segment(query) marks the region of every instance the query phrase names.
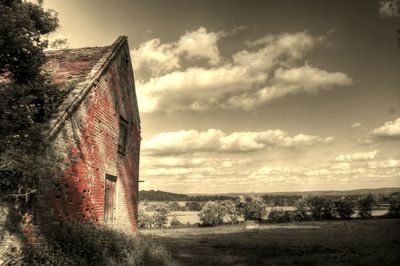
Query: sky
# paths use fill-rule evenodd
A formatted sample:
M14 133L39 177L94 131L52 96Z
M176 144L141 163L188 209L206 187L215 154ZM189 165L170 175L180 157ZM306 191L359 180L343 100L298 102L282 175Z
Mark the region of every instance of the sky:
M181 193L269 192L323 190L343 190L400 186L400 48L397 42L400 16L387 2L354 0L320 1L264 1L206 0L200 1L180 0L162 1L46 0L44 6L58 11L61 27L51 38L67 38L70 48L111 45L120 34L128 36L135 76L135 82L141 119L142 135L140 170L141 190L153 189Z

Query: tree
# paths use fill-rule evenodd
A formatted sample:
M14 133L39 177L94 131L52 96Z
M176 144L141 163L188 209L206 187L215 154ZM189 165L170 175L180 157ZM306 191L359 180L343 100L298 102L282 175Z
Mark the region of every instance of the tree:
M294 219L297 221L302 221L311 219L310 218L309 209L307 201L304 199L300 199L296 201L294 205L295 205Z
M219 203L224 210L224 217L226 221L232 224L237 223L239 219L240 215L240 213L237 207L237 203L231 200L225 200Z
M175 201L172 202L168 204L168 209L169 207L170 211L179 211L180 209L179 203Z
M159 227L160 228L161 228L168 223L168 216L170 212L169 208L167 206L163 205L161 205L156 208L152 218L153 222L154 225Z
M361 198L358 202L358 209L359 211L358 216L364 219L370 218L372 215L372 209L375 203L375 199L373 195L371 193Z
M390 195L389 196L389 200L390 206L389 211L389 215L393 217L400 217L400 194L398 191L397 193L393 193Z
M1 126L0 135L0 205L6 208L8 223L15 227L21 219L24 213L31 212L34 205L32 201L39 186L39 180L47 175L51 168L51 160L49 160L47 134L48 127L47 122L52 111L55 107L52 103L51 91L52 87L48 76L41 67L45 62L44 50L48 44L43 37L56 29L58 25L58 20L54 12L44 10L40 1L38 4L20 0L0 0L0 122Z
M219 202L214 202L210 201L205 204L202 208L202 209L198 214L200 221L203 226L217 226L223 224L224 220L225 213L225 209L223 208Z
M329 199L328 199L324 197L316 196L308 199L307 201L312 217L317 220L324 219L334 219L336 216L336 212L334 203Z
M354 203L349 199L341 199L334 201L335 209L336 207L336 212L339 217L343 219L350 219L351 217L354 213Z
M258 197L254 197L246 196L247 197L242 197L239 201L237 206L240 212L244 217L245 220L256 220L260 222L261 222L263 218L267 213L266 206L262 198Z

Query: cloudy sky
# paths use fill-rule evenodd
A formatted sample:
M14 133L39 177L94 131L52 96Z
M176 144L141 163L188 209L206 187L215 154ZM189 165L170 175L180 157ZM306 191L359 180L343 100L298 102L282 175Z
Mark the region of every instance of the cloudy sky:
M175 0L165 1L47 0L44 5L58 12L62 27L54 37L68 38L70 48L109 45L120 35L128 35L134 69L142 126L141 177L141 189L155 189L174 192L189 193L266 192L370 188L400 186L400 49L397 45L397 30L400 26L400 17L389 5L378 1L246 1L222 0L204 1Z

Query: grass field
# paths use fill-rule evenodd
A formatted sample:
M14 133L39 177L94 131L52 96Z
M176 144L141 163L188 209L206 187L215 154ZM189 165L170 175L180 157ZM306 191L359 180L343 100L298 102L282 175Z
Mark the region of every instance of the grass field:
M262 225L257 229L247 230L243 225L225 226L214 228L189 228L140 231L142 234L164 244L171 252L178 265L400 265L400 219L374 219L368 220L332 221L309 222L274 225Z

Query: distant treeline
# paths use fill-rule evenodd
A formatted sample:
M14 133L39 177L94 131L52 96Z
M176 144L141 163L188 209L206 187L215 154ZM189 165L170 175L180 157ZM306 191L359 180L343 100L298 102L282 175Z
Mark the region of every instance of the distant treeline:
M160 191L150 190L148 191L140 191L139 194L139 200L141 201L145 200L150 201L216 201L229 200L233 200L238 198L237 196L219 195L201 195L191 196L184 194L180 194L168 192Z
M306 191L303 195L297 192L292 194L287 193L281 194L267 193L263 195L260 195L264 201L276 206L293 206L296 201L305 197L316 196L323 196L327 198L334 199L345 197L350 200L356 201L361 196L371 193L375 195L377 204L389 204L388 196L398 194L399 192L394 192L395 189L373 189L369 190L363 190L364 193L360 193L362 190L352 191L347 191L347 194L343 193L334 192L330 194L322 191L320 195L316 192L311 193ZM139 196L139 201L192 201L203 202L212 201L235 200L239 199L243 195L238 194L230 195L189 195L160 191L150 190L148 191L140 191Z

